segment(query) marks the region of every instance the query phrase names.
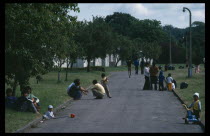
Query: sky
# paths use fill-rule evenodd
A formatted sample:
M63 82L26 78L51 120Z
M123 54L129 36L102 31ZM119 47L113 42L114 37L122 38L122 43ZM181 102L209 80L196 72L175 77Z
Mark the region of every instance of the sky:
M185 28L189 26L189 12L187 11L183 12L183 7L186 7L190 9L192 14L192 22L196 21L200 21L205 22L205 3L79 3L78 5L80 9L80 13L70 12L70 15L77 16L79 21L81 21L85 20L90 21L92 20L92 16L99 16L106 17L107 15L111 15L115 12L117 12L128 13L136 18L141 20L146 19L155 19L159 21L161 21L161 25L171 25L175 27L181 28Z

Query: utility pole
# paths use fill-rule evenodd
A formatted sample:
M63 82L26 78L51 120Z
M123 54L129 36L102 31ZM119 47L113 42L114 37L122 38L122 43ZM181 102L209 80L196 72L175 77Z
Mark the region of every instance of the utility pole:
M170 65L172 65L172 64L171 51L171 30L170 33L170 47L169 51L170 55Z
M191 29L191 15L192 17L191 12L188 8L184 7L183 6L183 11L184 13L186 9L187 10L189 11L189 29L190 41L189 54L189 62L188 73L188 77L192 77L192 42Z

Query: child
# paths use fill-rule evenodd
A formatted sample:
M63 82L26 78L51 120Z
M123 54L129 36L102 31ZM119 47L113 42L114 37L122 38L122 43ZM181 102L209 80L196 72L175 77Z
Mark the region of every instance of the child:
M194 101L187 107L189 108L188 111L191 111L192 115L195 115L196 119L198 119L198 121L200 121L200 117L201 107L201 102L199 100L199 93L194 93L193 97ZM189 113L187 113L186 118L187 118ZM189 109L192 108L192 111ZM184 117L183 119L185 119Z
M111 98L108 87L107 82L108 84L108 80L104 73L103 72L101 76L102 78L101 83L104 88L107 95L107 97Z
M93 80L93 82L92 82L94 86L93 86L91 90L92 90L93 96L96 96L95 100L96 99L102 99L105 94L105 91L103 86L96 81L98 80Z
M42 120L55 118L53 111L53 106L51 105L48 106L48 111L43 115L43 119Z
M12 89L10 88L9 87L6 91L6 95L7 95L5 99L5 106L9 108L14 109L16 105L15 106L17 98L14 96L12 96Z
M29 111L31 111L35 113L40 114L37 110L34 104L35 103L33 103L29 100L27 99L28 93L29 92L25 89L24 89L21 94L21 97L18 98L16 103L17 105L16 106L18 107L16 107L18 111L24 112Z
M171 76L171 72L170 74L169 72L168 77L166 77L166 81L168 90L171 91L172 91L172 87L173 79Z
M32 90L30 86L26 86L26 90L28 91L28 96L26 98L28 99L34 104L38 111L40 111L40 106L39 99L35 96L32 94Z
M160 71L159 76L159 91L163 91L164 89L164 82L165 78L163 74L162 67L159 67Z

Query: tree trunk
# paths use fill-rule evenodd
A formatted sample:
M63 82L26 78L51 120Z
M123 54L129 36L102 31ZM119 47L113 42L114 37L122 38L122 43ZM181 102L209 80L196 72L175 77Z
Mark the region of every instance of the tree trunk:
M116 64L115 62L115 67L117 67L118 62L119 64L120 59L117 59Z
M90 58L87 58L87 63L88 61L87 68L87 72L90 72Z
M14 82L13 89L12 96L15 96L16 94L17 81L16 78Z
M68 76L68 72L69 64L69 59L67 57L67 65L66 72L66 76L65 81L68 81L68 78L67 80Z
M73 64L73 60L71 63L71 71L73 67L74 62Z

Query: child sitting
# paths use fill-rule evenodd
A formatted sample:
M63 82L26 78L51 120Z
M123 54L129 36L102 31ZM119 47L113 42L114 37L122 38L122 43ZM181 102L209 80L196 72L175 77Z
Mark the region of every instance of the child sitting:
M26 88L25 88L28 92L28 96L26 98L30 100L34 105L39 112L40 110L40 106L39 99L35 96L32 94L32 88L30 86L26 86Z
M18 98L16 102L17 110L22 112L31 111L35 113L40 114L37 110L34 104L35 103L33 103L29 100L27 99L28 93L28 92L25 88L21 93L21 97Z
M6 95L7 95L5 99L5 106L8 108L14 109L16 105L15 106L17 98L14 96L12 96L12 89L10 88L9 87L6 91Z
M168 77L166 77L166 81L168 90L171 91L172 91L172 87L173 79L171 76L171 72L170 74L169 72Z
M198 119L198 121L200 121L200 117L201 107L201 102L199 100L199 93L194 93L193 97L194 101L187 107L189 108L188 111L191 111L192 115L195 115L196 119ZM187 114L189 114L187 111L186 119L189 115ZM190 110L192 107L192 111ZM185 119L184 117L183 119Z
M159 76L159 91L163 91L164 89L164 82L165 78L163 74L162 67L159 67L160 71Z
M111 98L108 87L107 82L108 84L108 79L103 72L101 76L102 78L101 83L104 88L107 95L107 97Z
M48 106L48 111L43 115L43 119L42 120L55 118L53 111L53 106L51 105Z

